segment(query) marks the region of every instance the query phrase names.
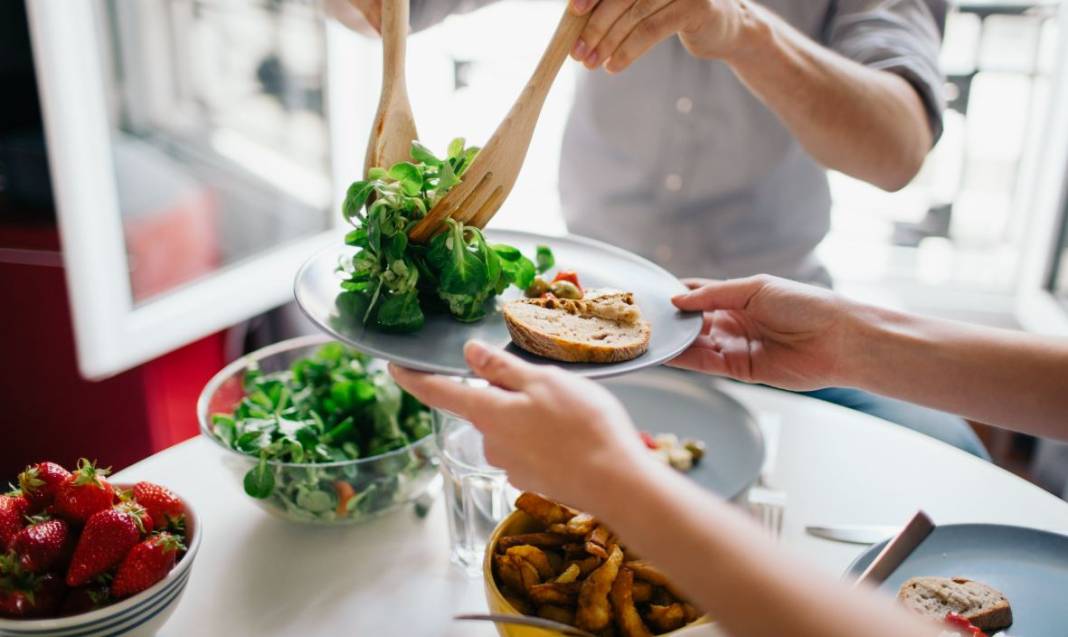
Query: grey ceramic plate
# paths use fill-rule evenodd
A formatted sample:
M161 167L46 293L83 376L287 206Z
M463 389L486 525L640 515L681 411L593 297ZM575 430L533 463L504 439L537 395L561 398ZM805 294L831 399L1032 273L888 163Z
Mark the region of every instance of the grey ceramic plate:
M559 363L527 353L510 344L510 338L500 312L495 309L477 323L461 323L444 314L428 315L423 329L413 334L388 334L365 328L355 317L341 317L335 301L340 291L340 275L335 271L340 259L351 256L356 250L347 246L330 246L311 257L298 272L294 287L296 299L304 313L321 328L359 350L413 369L457 376L471 376L463 358L462 346L468 339L475 338L503 347L533 362L556 364L588 377L606 377L660 364L682 352L699 334L702 319L698 313L680 313L670 302L670 297L685 290L684 286L670 273L649 261L628 252L600 242L576 236L552 237L516 231L488 230L485 235L491 242L513 244L526 255L533 257L537 245L542 244L552 247L558 268L577 271L585 287L612 287L633 292L645 318L652 324L652 334L649 351L630 361L610 365ZM510 289L495 301L496 305L522 296L518 290Z
M1032 637L1061 637L1068 631L1064 600L1065 593L1068 589L1068 537L1031 528L988 524L961 524L938 526L879 589L895 595L903 581L916 576L959 576L984 582L1001 591L1011 603L1014 622L1004 633L1009 636ZM870 548L849 567L847 576L857 577L884 546L884 542Z
M635 374L603 381L604 385L623 402L637 427L651 433L674 433L682 439L692 437L706 443L706 457L686 474L706 489L731 500L739 496L758 479L765 455L763 437L753 417L745 407L729 396L715 388L712 379L698 374L665 367L646 369Z

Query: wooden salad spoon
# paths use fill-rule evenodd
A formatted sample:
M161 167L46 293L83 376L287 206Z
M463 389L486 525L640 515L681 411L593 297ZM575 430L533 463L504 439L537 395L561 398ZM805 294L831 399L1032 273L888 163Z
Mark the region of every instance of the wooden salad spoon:
M405 68L406 39L409 26L409 0L385 0L382 4L381 29L383 52L383 69L380 99L371 132L365 159L364 175L373 167L388 168L396 163L408 160L412 141L418 137L406 87Z
M589 18L589 14L576 16L566 9L557 28L530 79L509 112L467 170L461 182L452 188L409 233L411 240L423 242L435 235L446 219L451 218L482 229L500 207L514 185L528 149L535 127L546 97L562 65Z

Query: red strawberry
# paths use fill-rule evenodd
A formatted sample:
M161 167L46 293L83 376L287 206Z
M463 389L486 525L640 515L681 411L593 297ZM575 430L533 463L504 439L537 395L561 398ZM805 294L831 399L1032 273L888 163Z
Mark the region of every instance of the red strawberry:
M51 574L40 576L28 573L19 567L11 554L0 557L0 617L20 618L50 616L58 610L64 594L65 588L62 581L58 576Z
M139 517L129 511L123 504L94 514L89 518L79 539L66 578L67 585L72 587L81 586L96 576L119 564L139 541L143 532L143 526Z
M30 525L20 531L11 541L11 549L15 554L23 570L32 573L43 573L63 564L70 554L72 543L69 525L65 521L43 517L30 518Z
M103 477L109 473L108 469L97 469L95 465L84 458L79 461L78 468L64 481L55 495L54 509L56 514L74 524L85 523L93 514L111 507L114 500L114 489Z
M164 532L147 539L136 545L129 553L118 568L111 590L112 595L117 598L127 597L147 589L163 579L175 565L179 552L186 549L180 539L172 534Z
M133 486L133 496L136 502L145 507L151 516L156 529L162 529L174 526L179 528L184 517L184 506L179 497L167 488L148 482L139 482Z
M93 583L87 586L70 589L63 602L60 612L62 616L81 614L98 609L110 603L111 599L107 584L103 583Z
M12 539L25 525L25 517L29 508L29 502L18 490L7 494L0 495L0 552L6 552Z
M37 513L44 510L53 503L55 494L63 483L71 474L61 466L53 462L40 462L25 469L18 477L19 484L23 493L30 502L31 513Z

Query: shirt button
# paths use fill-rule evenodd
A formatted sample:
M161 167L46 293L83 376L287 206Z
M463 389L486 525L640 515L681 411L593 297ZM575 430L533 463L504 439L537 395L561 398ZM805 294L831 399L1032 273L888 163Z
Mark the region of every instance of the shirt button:
M672 173L667 175L664 180L664 185L666 189L672 192L677 192L681 190L682 186L682 179L680 175Z
M691 112L693 107L693 102L690 98L686 97L681 97L677 99L675 106L678 112L683 114L687 114Z

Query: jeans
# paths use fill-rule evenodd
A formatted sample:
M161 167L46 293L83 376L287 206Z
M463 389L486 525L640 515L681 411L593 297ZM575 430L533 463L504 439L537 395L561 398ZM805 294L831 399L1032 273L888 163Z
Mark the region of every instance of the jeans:
M989 453L972 428L960 417L910 403L869 393L861 390L845 388L827 388L819 390L797 393L840 405L878 417L939 440L987 461L991 460Z

